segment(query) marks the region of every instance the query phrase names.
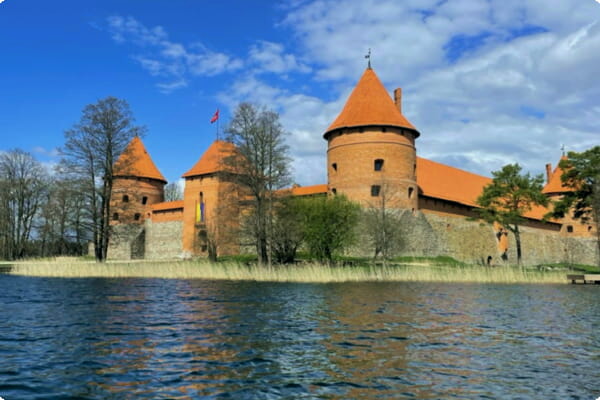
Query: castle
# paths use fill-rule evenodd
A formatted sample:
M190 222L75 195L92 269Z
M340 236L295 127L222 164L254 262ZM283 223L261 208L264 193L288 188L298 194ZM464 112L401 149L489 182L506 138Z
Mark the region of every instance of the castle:
M373 207L385 197L388 208L400 210L403 242L401 247L404 254L429 256L448 255L467 262L507 259L510 263L515 261L514 240L502 227L476 222L476 199L492 179L416 156L415 143L421 133L402 113L402 91L395 89L392 99L370 65L363 74L340 113L322 136L328 141L327 159L327 184L291 188L288 192L295 196L320 196L342 194L364 207ZM240 215L243 211L244 194L234 183L224 177L222 160L234 151L233 144L218 140L212 143L195 165L181 176L186 180L182 201L163 202L166 181L150 157L140 138L136 136L115 164L112 203L112 234L108 258L139 258L158 259L208 255L209 235L221 235L219 254L235 254L243 251L237 238L227 238L223 227L228 223L220 217L222 208L227 207L229 215ZM575 262L594 264L598 258L594 237L597 226L583 223L568 216L560 220L542 221L549 209L536 207L525 215L522 236L525 263ZM561 170L546 164L547 182L543 191L550 199L560 198L566 190L561 181ZM371 253L359 246L353 252L366 255Z

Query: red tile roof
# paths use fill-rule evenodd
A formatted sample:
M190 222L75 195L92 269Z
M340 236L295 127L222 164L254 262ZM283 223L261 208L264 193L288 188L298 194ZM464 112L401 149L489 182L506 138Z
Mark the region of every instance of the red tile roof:
M113 171L113 175L116 177L131 177L129 176L148 178L157 180L167 182L152 160L140 138L136 136L131 141L115 163Z
M396 106L394 102L373 70L368 68L364 73L349 97L342 111L325 132L325 137L330 132L340 128L379 125L406 128L416 131L416 129L401 113Z
M476 202L484 187L491 183L492 179L456 168L429 160L417 156L417 183L421 191L421 194L428 197L450 201L473 207L479 207ZM532 219L541 220L549 211L546 207L536 206L524 215Z
M152 211L162 211L178 209L182 209L184 206L184 201L182 200L177 200L179 201L175 201L156 203L151 206Z
M317 185L307 186L301 187L303 186L292 187L292 196L302 196L320 194L326 194L328 189L327 184L321 184Z
M195 165L181 177L187 178L195 176L208 174L223 170L224 166L222 164L223 158L232 154L236 147L232 143L218 140L211 144Z
M483 187L491 183L492 179L433 161L419 157L417 157L417 183L421 190L421 193L425 196L447 200L470 206L477 207L476 198L482 193Z
M552 173L552 174L548 182L543 189L542 192L546 194L554 194L563 193L571 191L568 187L564 186L562 182L562 177L563 171L558 164ZM562 156L560 161L568 159L566 156Z

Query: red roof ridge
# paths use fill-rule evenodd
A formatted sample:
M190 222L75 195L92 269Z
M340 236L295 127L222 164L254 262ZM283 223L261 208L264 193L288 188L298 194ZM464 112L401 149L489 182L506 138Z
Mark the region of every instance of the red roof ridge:
M415 131L418 137L419 133L413 125L401 113L372 68L367 68L360 79L345 103L344 107L332 124L328 127L324 135L326 137L328 133L337 129L351 127L368 126L379 125L406 128Z
M167 182L154 163L139 136L135 136L130 142L115 163L113 170L113 177L138 177L154 179L165 183Z

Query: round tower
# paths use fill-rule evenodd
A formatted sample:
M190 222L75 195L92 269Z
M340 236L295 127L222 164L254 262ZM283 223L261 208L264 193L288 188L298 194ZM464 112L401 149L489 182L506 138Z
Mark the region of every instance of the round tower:
M111 224L143 224L147 210L152 204L164 202L164 186L167 182L150 157L140 138L136 136L128 145L115 164L113 171L113 184L111 200Z
M418 209L418 187L416 181L416 156L415 139L420 135L416 128L401 114L401 90L396 88L393 101L371 67L367 68L336 119L325 132L324 137L328 142L328 188L331 194L342 194L366 207L378 207L382 204L389 208Z

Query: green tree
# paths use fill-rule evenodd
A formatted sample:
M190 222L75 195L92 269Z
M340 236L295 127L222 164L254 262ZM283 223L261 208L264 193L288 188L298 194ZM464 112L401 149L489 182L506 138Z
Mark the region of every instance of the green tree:
M276 262L281 263L292 263L295 259L296 253L304 238L304 234L302 225L303 215L303 199L290 196L282 199L275 204L275 216L273 224L273 235L272 246L273 256Z
M234 179L239 185L247 191L252 199L249 217L249 225L252 231L252 235L256 240L256 247L259 264L271 263L271 252L275 197L273 192L288 185L290 180L288 148L284 141L288 134L281 124L277 113L249 103L241 103L235 111L233 117L226 130L226 140L236 145L236 152L231 156L225 158L224 163L232 171Z
M78 189L85 195L89 214L88 219L91 225L96 261L102 261L106 260L109 238L109 228L110 202L112 194L113 168L118 157L124 150L126 146L135 136L143 133L143 127L133 125L135 120L128 104L125 100L108 97L88 106L83 109L80 121L71 128L65 132L65 144L62 150L63 157L62 161L64 170L69 172L70 178L82 183Z
M574 218L586 223L593 221L596 226L597 242L599 254L600 254L600 146L596 146L588 150L580 153L574 152L569 152L567 159L562 160L559 165L563 172L561 179L564 185L572 190L566 193L559 201L554 204L553 216L560 218L572 210Z
M492 172L493 178L492 182L486 186L476 202L482 208L478 210L481 218L490 223L497 222L514 234L517 250L517 263L521 264L522 254L520 231L519 227L525 220L524 214L531 210L533 206L539 205L544 206L548 204L548 199L542 192L544 179L542 175L532 176L528 173L521 174L522 168L517 164L510 164L504 166L501 170Z
M356 239L356 226L358 222L361 208L341 194L333 197L320 197L303 199L302 207L304 240L311 254L319 260L332 263L334 255L340 252L354 243Z

